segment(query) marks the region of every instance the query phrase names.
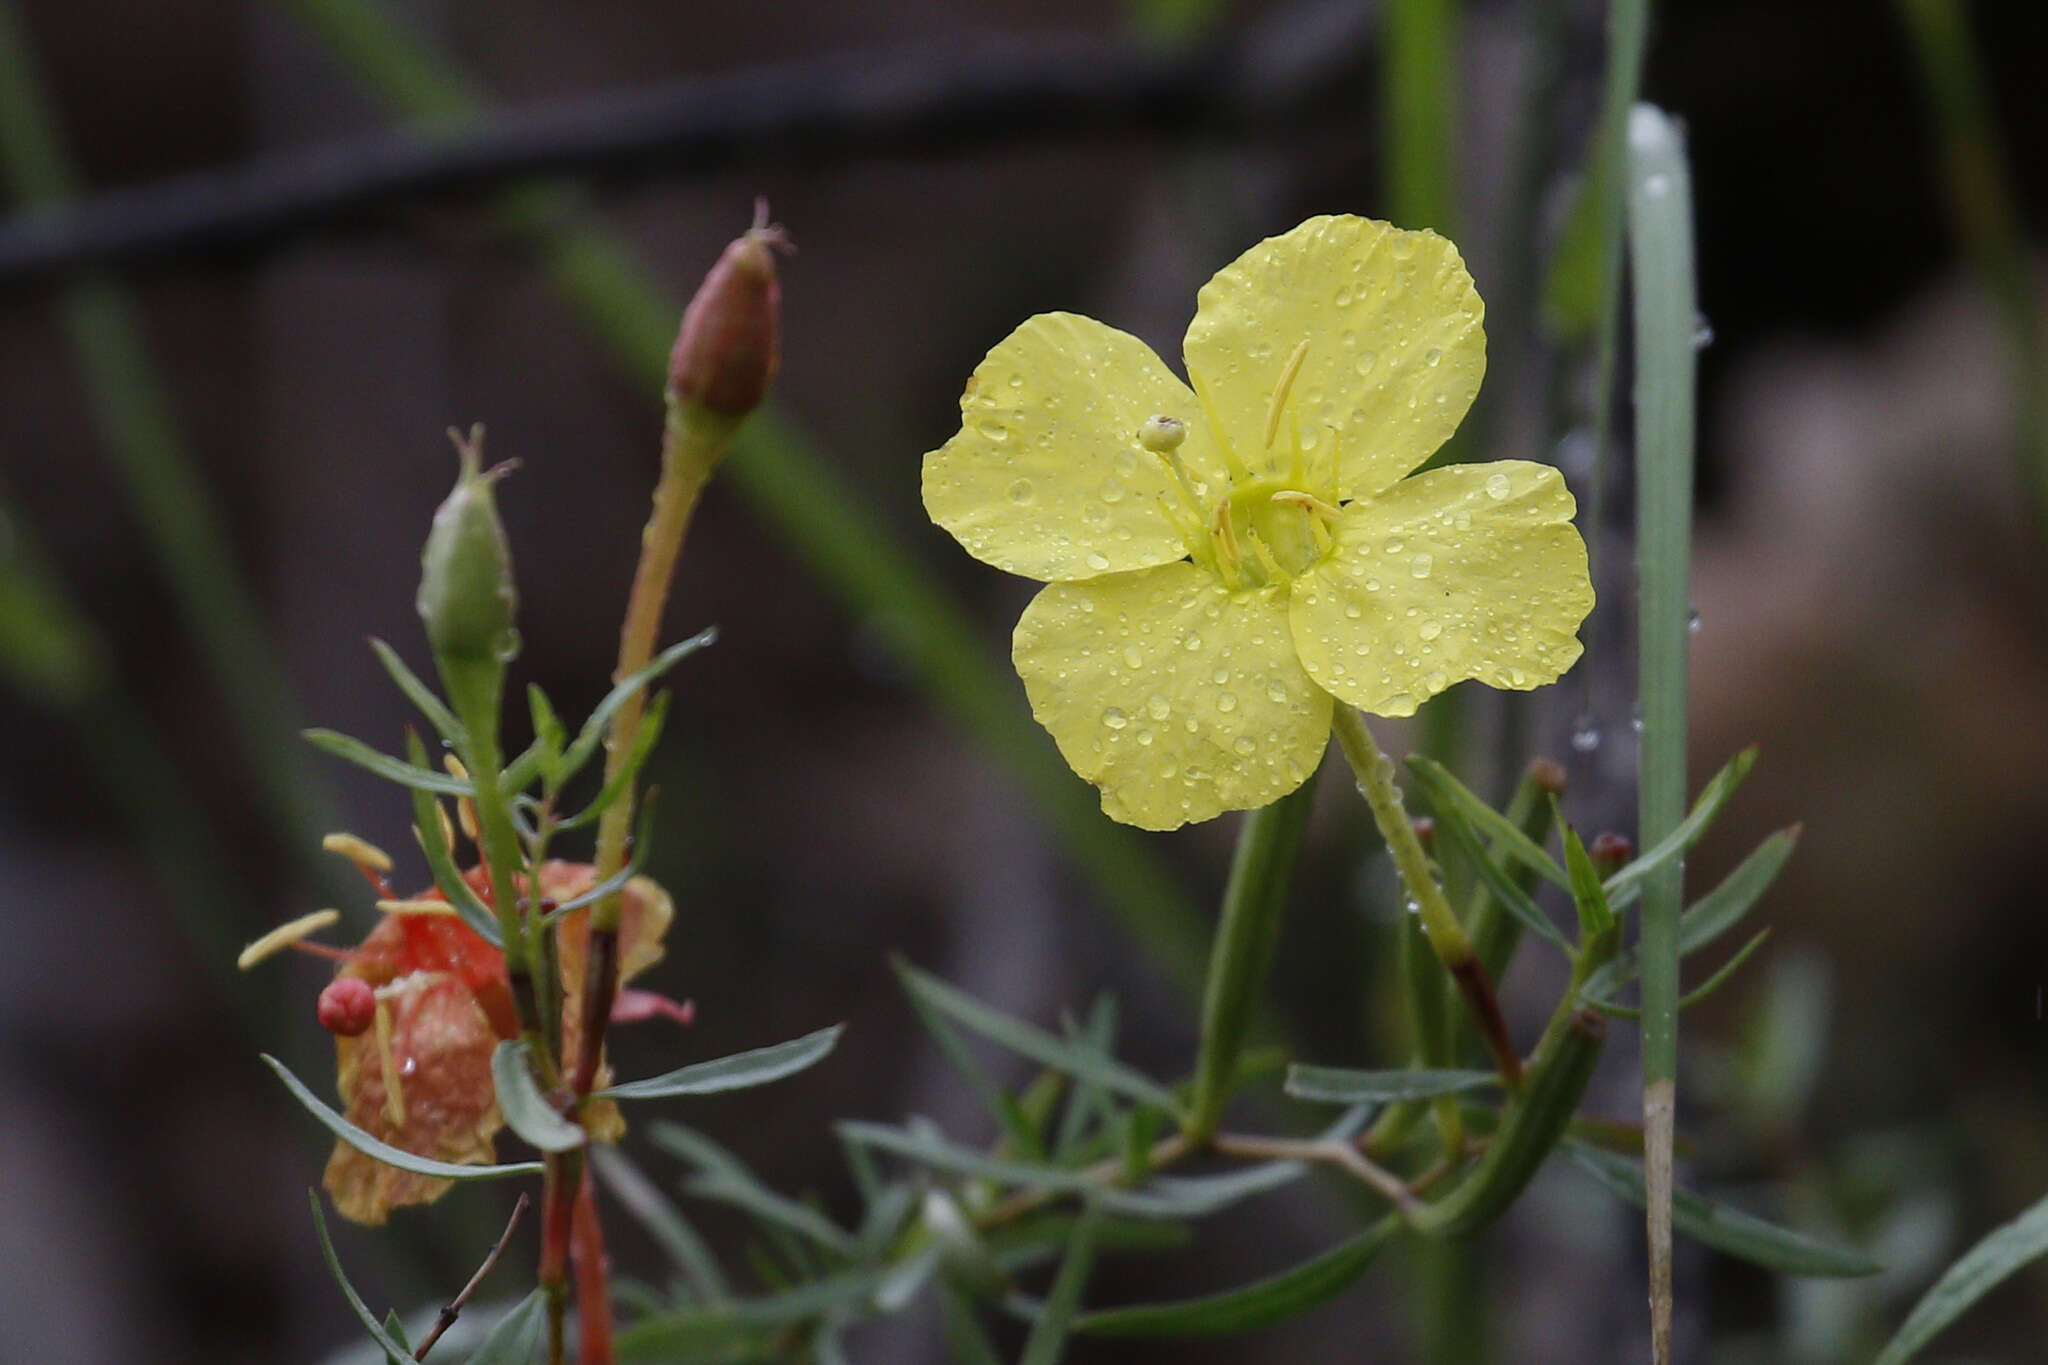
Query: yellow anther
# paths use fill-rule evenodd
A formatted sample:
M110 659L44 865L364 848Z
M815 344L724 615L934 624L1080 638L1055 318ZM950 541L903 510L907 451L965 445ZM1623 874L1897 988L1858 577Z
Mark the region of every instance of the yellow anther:
M1226 496L1216 502L1211 521L1211 533L1227 559L1234 565L1242 560L1242 552L1235 531L1231 499Z
M435 807L437 821L444 846L452 856L456 847L456 839L454 827L444 807L436 800Z
M323 837L322 846L324 851L339 855L366 872L387 873L393 870L393 861L384 851L355 835L344 832L333 832Z
M456 801L457 814L463 834L473 843L479 843L479 826L474 801L467 797L458 797ZM470 781L466 767L452 754L444 755L444 765L450 775L460 781Z
M444 900L424 899L380 899L375 906L382 913L399 915L444 916L457 914L453 905Z
M1265 448L1270 448L1276 434L1281 414L1285 408L1293 384L1309 349L1309 339L1304 337L1288 359L1270 400L1266 419L1264 444Z
M1307 492L1290 489L1273 493L1270 500L1275 503L1297 506L1321 520L1335 522L1341 515L1340 509Z
M395 1126L402 1129L406 1121L406 1111L402 1095L400 1072L392 1045L392 1025L390 1008L384 1000L378 1000L374 1021L374 1033L385 1090L385 1112Z
M237 961L238 969L246 970L311 935L336 923L340 918L340 911L330 908L309 913L276 928L248 944L239 955Z

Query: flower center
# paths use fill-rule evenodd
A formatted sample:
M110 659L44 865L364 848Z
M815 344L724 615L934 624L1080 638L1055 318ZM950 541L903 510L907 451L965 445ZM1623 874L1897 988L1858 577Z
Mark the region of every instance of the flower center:
M1139 443L1155 453L1175 476L1175 495L1165 503L1195 563L1209 569L1233 592L1254 590L1293 580L1328 555L1334 546L1329 527L1336 517L1342 488L1340 459L1333 436L1327 471L1311 471L1290 391L1310 346L1305 337L1284 363L1264 415L1264 443L1253 472L1230 444L1228 431L1216 417L1205 392L1197 388L1227 471L1220 491L1195 478L1177 454L1185 435L1185 422L1166 414L1149 418L1139 432ZM1275 448L1284 424L1285 441Z

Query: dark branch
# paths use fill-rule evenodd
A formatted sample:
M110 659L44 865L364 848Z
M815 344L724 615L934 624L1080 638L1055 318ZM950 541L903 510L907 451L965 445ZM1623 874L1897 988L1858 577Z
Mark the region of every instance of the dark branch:
M249 253L313 233L375 228L379 211L426 199L471 195L535 177L615 182L687 180L734 168L957 153L1031 139L1150 135L1177 140L1268 134L1296 127L1356 98L1368 70L1373 7L1330 2L1296 9L1230 44L1175 51L1091 38L1014 39L951 48L856 54L794 62L489 116L450 128L417 127L97 196L0 222L0 285L38 282L84 268Z
M414 1351L414 1361L424 1361L431 1349L456 1321L469 1300L503 1255L519 1222L529 1203L529 1196L522 1192L516 1203L505 1228L475 1273L454 1299L442 1308L434 1325Z

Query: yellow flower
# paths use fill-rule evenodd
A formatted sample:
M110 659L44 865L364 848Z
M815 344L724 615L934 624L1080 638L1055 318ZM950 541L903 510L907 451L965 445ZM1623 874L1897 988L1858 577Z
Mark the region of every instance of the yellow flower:
M1522 690L1555 681L1582 652L1575 633L1594 603L1584 544L1570 522L1576 504L1553 467L1514 460L1413 472L1454 432L1484 374L1483 306L1455 246L1439 237L1353 216L1317 217L1246 252L1203 287L1183 346L1192 390L1138 340L1087 318L1059 312L1032 317L992 350L966 385L960 433L924 459L923 498L929 514L979 560L1049 584L1023 612L1012 651L1035 715L1115 820L1157 830L1269 803L1300 785L1324 752L1335 699L1381 715L1408 716L1427 698L1466 678Z

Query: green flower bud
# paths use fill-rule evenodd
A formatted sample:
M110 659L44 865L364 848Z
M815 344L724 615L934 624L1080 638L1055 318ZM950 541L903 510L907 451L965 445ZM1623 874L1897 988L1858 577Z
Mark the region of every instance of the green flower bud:
M518 639L514 624L517 601L508 542L495 505L493 484L513 467L508 463L486 471L481 468L481 426L467 436L451 431L461 463L456 486L436 512L422 555L423 572L416 603L437 660L460 663L508 661L517 651Z

